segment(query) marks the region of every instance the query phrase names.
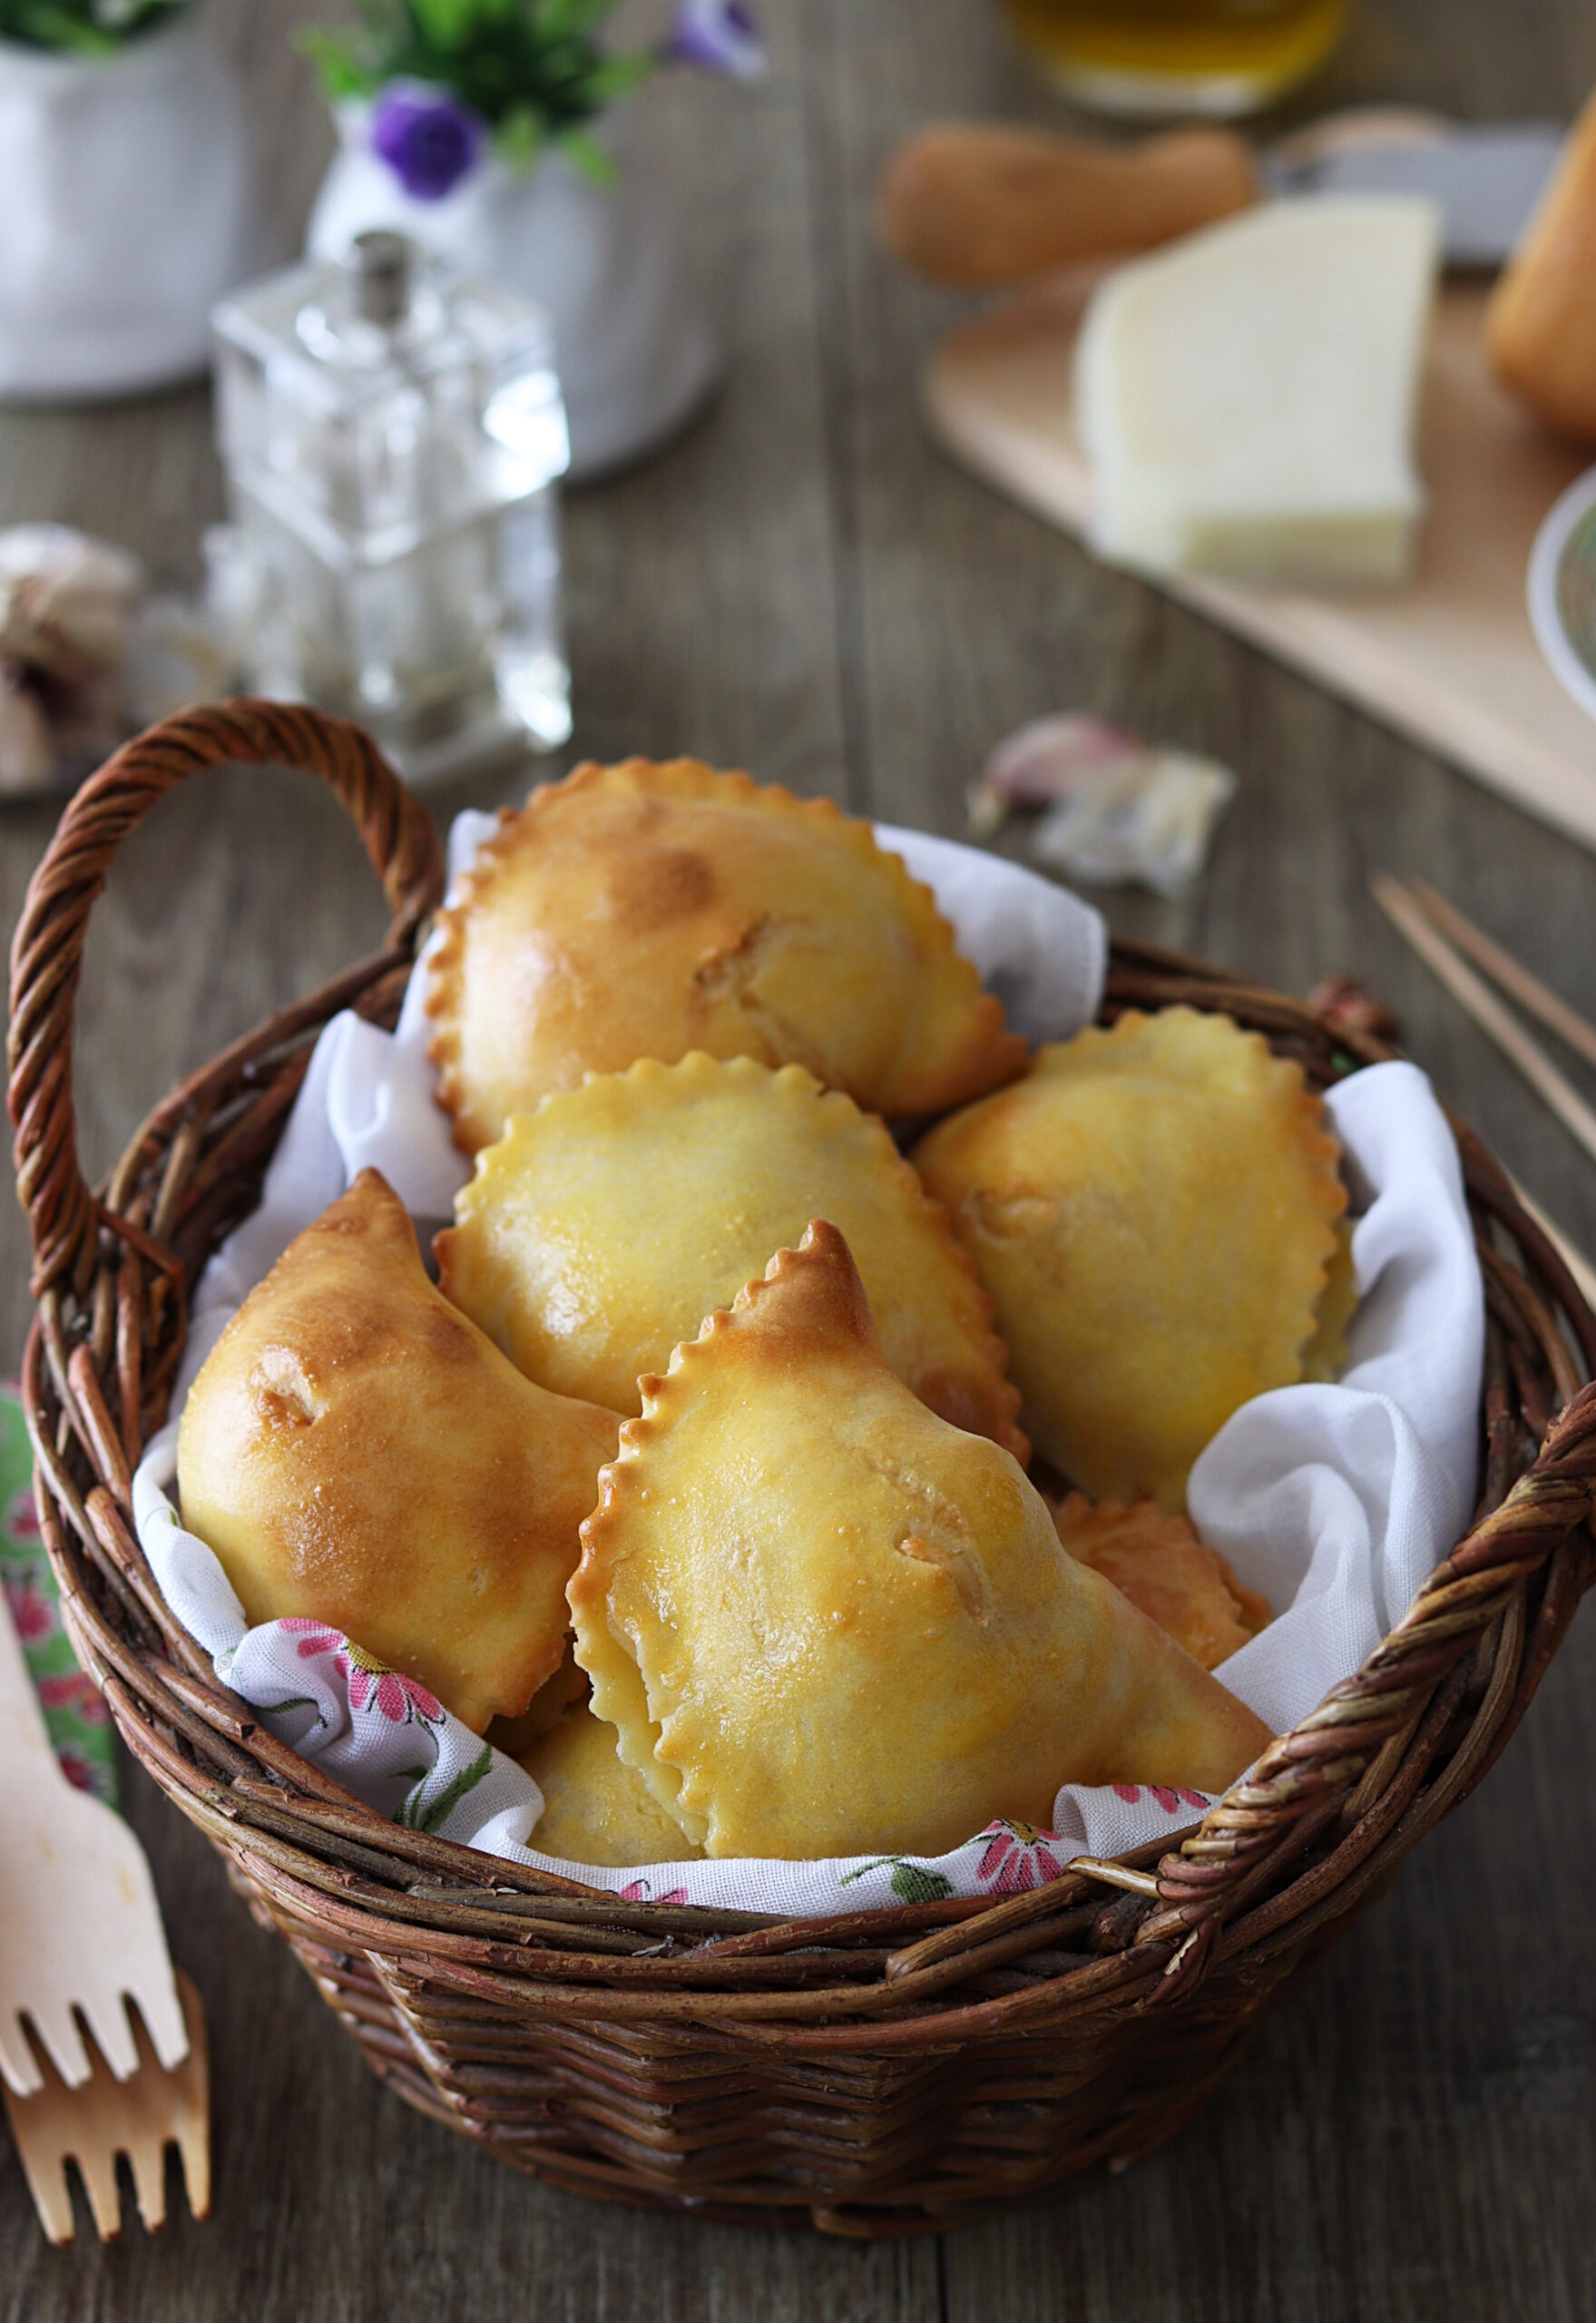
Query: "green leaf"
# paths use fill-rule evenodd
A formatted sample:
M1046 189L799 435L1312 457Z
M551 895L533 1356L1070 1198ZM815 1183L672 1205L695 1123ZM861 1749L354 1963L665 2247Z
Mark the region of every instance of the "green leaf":
M850 1885L872 1872L891 1866L890 1885L894 1893L906 1902L919 1903L942 1900L954 1893L952 1882L943 1874L925 1865L889 1855L860 1865L842 1876L839 1885Z
M419 1800L410 1827L430 1833L436 1833L460 1799L479 1784L490 1770L493 1756L492 1747L485 1743L475 1759L461 1770L436 1799L422 1809Z
M575 168L593 184L605 187L613 182L616 175L615 166L611 157L591 134L580 127L566 130L559 139L561 149Z
M314 1697L289 1698L264 1707L274 1716L308 1707L317 1712L317 1721L318 1726L327 1722Z
M537 0L534 16L539 34L552 40L568 40L589 33L612 13L618 0Z
M107 55L114 53L172 14L186 0L0 0L0 36L29 45L83 55Z
M531 106L521 105L505 114L494 133L493 145L495 153L511 169L523 170L530 168L543 151L546 141L543 121Z
M64 7L34 4L17 10L14 18L0 19L0 32L34 45L87 54L113 54L119 44L114 36Z
M655 57L647 51L611 57L589 74L586 82L586 94L599 105L607 105L645 80L655 68Z
M921 1903L940 1900L953 1895L953 1884L946 1876L926 1866L900 1859L896 1862L890 1883L894 1893L906 1903Z
M295 45L316 69L329 103L372 94L378 84L377 76L365 67L348 43L318 28L303 27L295 34Z
M446 51L468 47L475 29L473 0L408 0L419 36Z
M390 80L412 77L448 90L498 132L497 151L520 166L554 140L566 140L647 74L656 60L650 50L613 56L605 48L602 33L617 0L356 0L361 26L354 34L325 30L299 42L317 64L329 99L370 93ZM602 182L610 173L608 165L579 141L572 151L576 165ZM86 0L0 0L0 22L5 9L54 5L81 10ZM167 5L167 0L103 0L113 5Z

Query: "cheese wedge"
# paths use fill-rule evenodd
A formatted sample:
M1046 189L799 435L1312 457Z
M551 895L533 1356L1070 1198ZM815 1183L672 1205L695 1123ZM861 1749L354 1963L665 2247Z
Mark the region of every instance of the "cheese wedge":
M1076 352L1076 417L1094 480L1093 545L1108 561L1161 571L1199 570L1244 580L1313 586L1393 583L1407 571L1424 500L1411 450L1417 381L1441 245L1439 211L1414 198L1312 197L1273 201L1114 271L1093 293Z

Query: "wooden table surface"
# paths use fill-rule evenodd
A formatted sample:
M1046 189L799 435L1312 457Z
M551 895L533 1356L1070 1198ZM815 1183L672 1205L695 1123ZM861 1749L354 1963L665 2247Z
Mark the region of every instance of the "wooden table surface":
M896 276L872 248L868 189L892 139L938 113L1051 114L984 0L759 0L775 54L769 80L751 95L685 83L650 93L731 348L726 389L703 424L653 465L569 501L566 549L580 751L700 754L893 819L957 833L962 788L999 735L1043 711L1088 708L1223 759L1242 779L1206 880L1184 904L1106 897L1117 926L1197 950L1291 991L1350 968L1395 1002L1413 1052L1573 1237L1596 1250L1596 1182L1587 1163L1390 936L1366 895L1373 867L1426 875L1584 1008L1596 1013L1596 859L963 478L927 445L915 417L915 366L955 304ZM0 2316L7 2323L359 2323L400 2314L424 2323L677 2323L881 2318L881 2323L1586 2323L1596 2308L1596 1632L1579 1626L1503 1764L1258 2041L1201 2125L1124 2176L1092 2178L1009 2220L936 2240L866 2247L646 2217L540 2190L382 2093L283 1947L250 1923L202 1839L138 1781L129 1807L153 1857L175 1952L204 1995L214 2053L216 2198L212 2220L51 2252L35 2231L18 2166L0 2138ZM307 779L226 774L171 802L130 848L96 919L82 1003L78 1090L91 1167L103 1167L157 1093L264 1011L355 957L378 932L379 904L355 838ZM53 516L130 543L170 582L194 579L199 531L220 508L206 398L198 388L105 411L0 417L0 522ZM1596 14L1563 0L1379 0L1319 97L1397 96L1478 116L1570 113L1596 76ZM289 6L238 6L265 169L291 233L326 157L328 125L286 41ZM0 818L0 896L7 933L54 818L40 808ZM0 1354L15 1361L26 1317L21 1219L0 1207ZM482 785L441 804L487 803Z

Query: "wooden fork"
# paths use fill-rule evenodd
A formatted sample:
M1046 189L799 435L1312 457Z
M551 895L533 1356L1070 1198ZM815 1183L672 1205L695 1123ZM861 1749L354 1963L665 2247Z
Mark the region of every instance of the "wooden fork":
M53 2240L73 2232L61 2165L69 2154L77 2160L102 2235L117 2230L115 2154L127 2151L147 2222L162 2215L160 2158L169 2139L177 2141L188 2168L191 2206L200 2216L208 2200L204 2158L208 2111L203 2027L198 1999L190 1989L180 1997L146 1856L122 1818L66 1780L54 1754L13 1624L0 1600L0 2081L42 2220Z
M176 1980L189 2037L188 2054L171 2071L162 2067L141 2018L132 2011L138 2056L137 2070L118 2081L89 2038L93 2062L89 2079L73 2089L66 2084L48 2057L39 2049L41 2087L25 2099L4 2091L6 2112L41 2224L53 2244L73 2240L75 2223L65 2165L74 2162L101 2239L114 2239L122 2225L117 2160L126 2158L141 2219L147 2230L159 2228L166 2218L165 2157L168 2145L176 2145L193 2216L204 2217L210 2207L210 2182L207 2036L201 2004L190 1979L178 1971Z

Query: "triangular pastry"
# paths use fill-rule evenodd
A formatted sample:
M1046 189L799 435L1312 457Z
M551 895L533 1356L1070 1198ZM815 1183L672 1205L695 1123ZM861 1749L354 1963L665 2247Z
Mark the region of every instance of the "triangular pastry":
M534 1387L427 1280L407 1213L377 1171L367 1170L286 1251L230 1320L183 1406L178 1446L183 1523L215 1551L252 1624L299 1614L340 1628L366 1653L416 1680L477 1732L495 1715L516 1716L561 1661L568 1622L563 1591L577 1558L579 1522L595 1505L598 1469L616 1447L617 1416Z
M926 888L857 821L833 805L686 760L584 765L506 814L462 880L426 963L439 1093L462 1151L473 1152L499 1137L508 1118L593 1071L612 1073L647 1055L672 1063L697 1048L717 1056L750 1055L771 1066L795 1061L880 1114L930 1114L995 1087L1024 1068L1027 1044L1005 1029L1000 1002L984 991Z
M595 1712L618 1729L621 1752L682 1828L711 1856L829 1857L879 1850L943 1851L999 1815L1045 1826L1061 1783L1131 1780L1219 1789L1242 1771L1269 1739L1262 1723L1102 1579L1065 1554L1047 1507L1008 1452L936 1418L896 1377L883 1359L860 1279L839 1232L816 1220L797 1250L786 1250L644 1388L644 1416L626 1422L568 1593Z
M1310 1345L1321 1363L1342 1352L1354 1293L1337 1229L1347 1199L1338 1173L1339 1147L1300 1068L1224 1015L1173 1007L1149 1016L1129 1011L1108 1031L1092 1026L1066 1044L1043 1048L1026 1079L939 1122L911 1155L929 1190L943 1201L994 1301L1027 1430L1045 1458L1093 1499L1151 1497L1180 1511L1191 1463L1232 1412L1254 1396L1302 1379ZM1315 1342L1324 1305L1326 1339Z
M456 1199L457 1225L436 1240L442 1288L533 1379L628 1413L640 1411L639 1377L664 1369L673 1348L762 1270L773 1250L797 1242L810 1217L826 1216L844 1233L864 1280L888 1363L941 1416L1028 1456L989 1302L968 1258L882 1123L796 1065L775 1071L744 1057L723 1062L696 1053L674 1066L648 1061L545 1099L534 1114L515 1116L503 1139L478 1156L475 1177Z

